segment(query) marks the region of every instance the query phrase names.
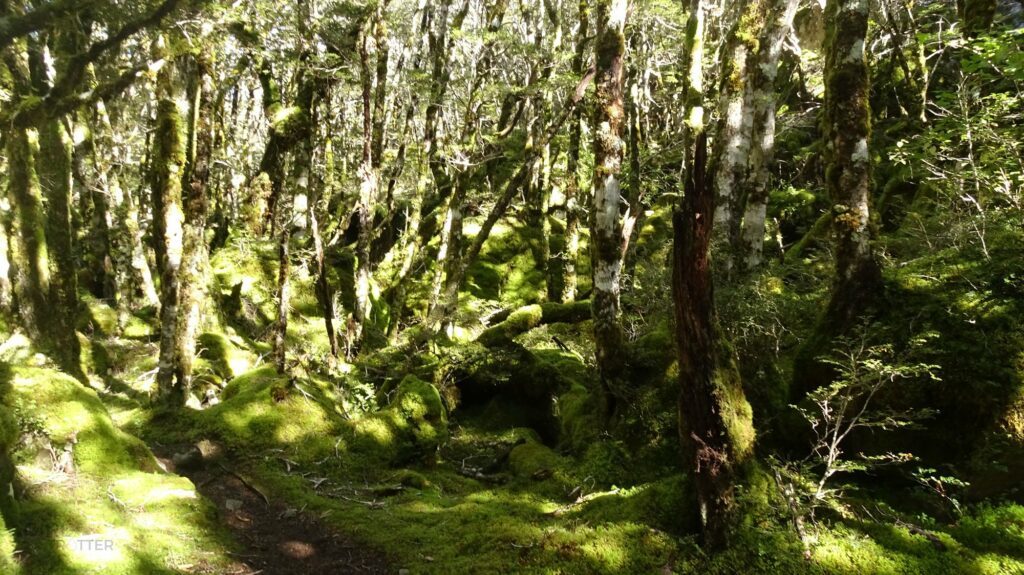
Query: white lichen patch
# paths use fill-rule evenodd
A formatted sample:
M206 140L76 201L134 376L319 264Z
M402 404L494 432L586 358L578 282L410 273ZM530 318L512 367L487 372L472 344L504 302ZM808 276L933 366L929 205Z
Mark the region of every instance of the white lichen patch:
M855 163L866 162L869 160L869 153L866 139L862 138L855 144L853 153L851 155L851 161Z
M858 39L853 43L847 56L844 61L847 63L854 63L863 61L864 57L864 53L865 43L863 39Z

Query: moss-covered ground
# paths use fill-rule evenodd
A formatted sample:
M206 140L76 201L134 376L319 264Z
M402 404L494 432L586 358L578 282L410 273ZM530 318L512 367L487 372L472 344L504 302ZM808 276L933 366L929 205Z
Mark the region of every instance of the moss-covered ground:
M394 567L413 573L676 573L985 574L1024 573L1024 507L1002 497L964 505L956 516L929 511L912 485L851 481L851 502L808 525L809 560L791 525L786 503L771 489L743 496L759 512L748 515L729 551L709 557L700 549L689 481L677 460L671 337L664 321L632 323L631 363L637 378L631 410L614 438L602 433L595 417L593 357L588 322L544 324L513 338L517 347L506 355L471 346L383 349L326 371L315 366L328 349L309 275L300 265L296 272L289 335L295 359L291 374L281 376L265 362L275 255L270 243L235 238L212 258L214 306L200 341L196 380L218 400L169 415L150 406L156 355L152 314L140 313L117 335L115 315L104 303L87 298L81 325L86 385L56 371L15 334L0 347L7 427L16 427L15 463L20 476L16 508L0 514L0 573L229 573L237 566L231 552L244 553L188 478L163 472L148 446L186 445L209 438L226 448L225 461L276 503L317 515L325 525L387 556ZM1017 280L996 281L998 260L948 267L939 251L896 272L886 281L952 315L933 314L903 338L933 330L970 352L971 338L947 325L961 316L981 322L980 330L1002 334L984 377L999 382L999 405L1015 405L1020 388L1004 355L1018 349L1009 315L1018 312ZM462 313L475 316L543 301L542 277L504 274L502 261L529 256L529 232L510 224L497 228L461 299ZM765 280L755 287L763 313L793 314L809 326L822 289L813 258L780 272L788 281ZM756 417L786 404L785 366L752 370L747 360L744 370ZM984 463L999 466L996 447L1011 445L1021 419L1011 409L996 420L977 422L984 445L994 445ZM729 324L742 356L770 346L768 332L745 333ZM638 266L629 281L656 287L656 264ZM80 552L82 536L114 541L113 551ZM644 234L666 234L664 213L648 217ZM650 262L662 261L655 242L641 236ZM783 355L793 353L798 337L778 335ZM627 292L624 306L657 306ZM68 448L73 466L58 470L55 461ZM770 442L774 421L757 420ZM725 294L724 312L744 306ZM1016 476L1004 466L993 482ZM972 296L967 286L987 285L986 291ZM959 272L939 276L938 267Z

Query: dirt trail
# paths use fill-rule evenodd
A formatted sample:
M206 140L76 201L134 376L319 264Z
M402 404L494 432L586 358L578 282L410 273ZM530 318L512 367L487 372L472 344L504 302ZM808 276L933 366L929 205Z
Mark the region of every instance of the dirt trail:
M234 473L227 462L211 462L199 469L176 469L170 457L165 453L158 457L169 471L189 478L196 486L200 494L216 506L219 521L229 529L243 550L232 555L238 560L228 575L359 574L397 573L383 554L358 543L328 527L317 516L290 507L273 499L266 500L263 494L245 481L244 476Z

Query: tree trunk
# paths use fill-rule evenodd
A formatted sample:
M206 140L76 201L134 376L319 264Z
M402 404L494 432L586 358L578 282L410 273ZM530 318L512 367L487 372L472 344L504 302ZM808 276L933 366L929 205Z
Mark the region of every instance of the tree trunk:
M50 291L50 279L41 192L36 171L36 151L38 147L38 133L33 130L14 129L6 132L6 151L9 164L8 187L17 229L10 239L15 271L15 294L22 325L31 340L48 348L47 333L44 316L48 308L47 295Z
M359 170L360 186L356 211L358 226L358 233L356 251L356 266L354 291L355 297L353 314L354 328L347 345L351 353L359 348L365 327L370 317L372 306L370 299L371 265L371 248L373 236L373 206L377 193L377 170L374 166L372 153L374 144L372 100L374 77L371 73L369 48L371 20L367 20L361 32L359 51L363 114L363 145L362 158Z
M561 302L567 303L575 300L577 287L576 265L579 255L579 189L579 161L582 132L582 111L578 108L574 112L570 130L565 181L565 220L564 245L562 269L562 284ZM589 9L588 0L580 0L578 11L578 24L576 48L572 64L572 72L578 76L583 73L589 23Z
M409 277L416 257L422 246L421 222L423 203L426 196L438 148L437 141L438 116L448 85L446 38L449 1L445 0L439 4L437 15L438 25L433 24L434 13L429 1L425 7L421 29L424 37L422 41L429 49L432 68L430 97L426 107L422 152L415 194L410 205L406 228L401 245L401 265L394 281L394 293L391 306L392 311L388 337L390 342L396 342L407 298Z
M825 51L825 93L824 120L826 160L826 181L833 204L833 231L835 235L837 275L826 319L837 332L845 329L877 295L880 288L880 272L871 250L869 223L869 197L871 186L871 161L869 147L871 121L869 105L870 84L865 48L868 19L868 6L864 0L831 0L826 7L827 37Z
M741 187L746 173L751 144L751 129L753 121L752 96L749 75L753 67L748 62L756 57L761 30L764 24L767 0L758 0L743 4L739 19L731 29L723 49L724 64L721 79L719 104L721 118L715 138L715 150L710 166L715 188L715 220L713 244L717 257L717 265L726 275L733 269L733 254L739 230L739 208L742 195Z
M154 206L154 222L159 221L163 259L161 270L160 346L157 375L158 397L169 405L182 405L186 399L184 382L177 378L177 339L181 299L180 280L184 246L184 215L182 207L182 179L186 158L186 134L182 119L188 115L188 109L181 109L180 104L187 102L180 72L168 52L165 38L161 37L157 39L154 60L166 59L156 78L157 120L151 164Z
M74 236L71 220L72 168L72 142L61 118L46 119L40 130L38 171L40 183L45 201L46 224L45 234L50 256L50 287L49 306L45 313L48 317L49 328L54 344L53 354L59 365L66 371L78 377L82 377L79 359L80 347L75 328L79 308L77 288L77 267L74 255Z
M768 181L770 166L774 158L776 103L776 88L775 83L784 42L791 29L794 16L799 5L798 0L775 0L769 14L774 17L767 25L759 52L751 62L750 70L753 114L752 141L747 180L747 198L742 222L740 251L745 271L751 271L759 268L763 260L763 251L768 195Z
M339 351L337 331L334 325L336 313L334 305L334 293L330 285L326 263L323 242L319 226L318 214L328 214L328 207L332 190L334 186L333 175L334 163L332 142L328 136L324 146L326 179L321 186L315 202L311 202L309 207L310 219L310 228L314 249L314 264L316 275L316 294L321 307L332 357L338 357ZM311 129L310 136L316 132ZM307 146L312 146L312 142L308 142Z
M275 297L277 304L277 315L274 327L274 335L272 351L275 367L279 373L285 373L287 368L286 362L287 356L287 333L290 292L290 260L291 218L284 214L290 214L290 210L283 205L277 205L277 213L275 217L278 236L278 278Z
M178 323L175 336L175 374L176 382L175 399L187 398L191 389L192 367L203 308L205 303L208 257L205 234L208 211L208 191L213 152L213 118L215 101L208 64L201 60L193 61L190 91L190 121L189 156L183 176L183 206L184 215L182 257L180 273Z
M965 34L970 37L974 37L988 30L992 25L997 9L997 0L957 0L957 9Z
M119 327L123 329L131 311L146 306L158 306L159 299L145 253L135 200L122 187L118 166L113 163L123 160L123 152L114 137L114 132L105 103L99 99L94 107L96 121L92 130L94 137L91 151L100 189L95 200L96 211L104 213L103 223L108 228L109 253L114 273L118 309Z
M623 146L621 132L624 117L623 104L623 62L625 51L624 27L628 2L624 0L599 0L596 4L595 15L597 24L595 73L596 101L593 118L594 142L594 169L591 224L591 255L593 275L593 305L595 346L602 387L602 416L606 422L614 412L614 388L621 383L625 370L624 336L619 317L622 221L620 215L621 192L620 179Z
M747 466L753 452L754 434L751 409L745 398L738 371L731 355L731 350L720 333L714 308L713 285L709 252L713 225L714 193L705 176L707 139L701 134L687 172L686 188L681 208L674 213L673 272L673 294L679 369L679 432L684 451L685 467L692 473L705 543L712 548L724 548L735 517L737 486L743 482Z

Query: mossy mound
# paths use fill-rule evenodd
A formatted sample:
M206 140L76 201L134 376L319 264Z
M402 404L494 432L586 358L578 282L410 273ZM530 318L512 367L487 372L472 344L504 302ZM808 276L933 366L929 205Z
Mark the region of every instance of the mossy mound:
M346 419L340 390L327 380L282 376L273 367L267 366L243 374L227 383L220 403L195 415L198 425L193 435L214 434L235 449L246 452L260 452L272 449L281 450L294 462L307 463L337 456L352 464L397 464L419 459L429 459L447 438L447 415L438 392L432 385L410 375L398 385L388 406L374 413L352 420Z
M571 450L579 452L594 441L599 435L601 427L597 398L591 393L589 389L580 384L574 384L569 390L558 397L558 416L561 432L560 437L561 443Z
M607 492L592 494L586 497L586 502L572 511L570 517L588 522L596 525L621 522L645 524L671 533L686 534L697 532L700 524L692 483L686 475L675 475L654 482L623 489L617 488Z
M439 447L448 439L447 414L438 391L434 386L410 374L400 382L389 405L378 412L352 422L350 436L350 449L371 457L394 463L402 463L414 460L432 461Z
M62 446L73 439L76 466L80 471L99 476L141 469L154 472L157 468L156 461L143 442L117 428L94 390L84 386L69 376L51 369L18 366L12 369L12 384L15 409L22 421L30 417L51 442Z
M178 572L188 565L200 566L213 572L222 571L231 563L227 544L213 519L213 510L199 498L193 485L186 479L161 473L150 450L140 440L117 429L96 393L65 374L49 369L17 366L10 371L12 394L20 432L32 439L22 443L15 455L24 490L19 495L17 521L8 521L6 528L14 527L13 541L22 553L23 570L28 573L65 574L91 573L124 574ZM59 466L47 455L42 457L31 448L43 445L71 457ZM6 555L12 541L0 526L0 557ZM89 545L94 540L102 541L102 545Z
M17 575L20 571L15 559L15 541L13 535L13 531L8 528L2 514L0 514L0 572L11 575Z
M225 334L213 332L207 332L200 335L198 339L199 357L205 360L216 374L225 380L229 380L250 370L255 362L254 357Z
M278 374L272 366L265 366L240 375L227 383L220 403L195 415L197 426L196 435L212 434L221 438L233 448L243 452L260 452L270 449L284 449L288 457L300 462L319 460L334 452L334 439L345 426L341 411L329 396L329 383L313 380L300 381Z
M882 398L891 407L928 407L938 411L934 418L926 422L924 433L906 434L907 450L939 463L951 463L968 469L974 497L985 497L1005 493L1024 482L1024 467L1020 463L1024 448L1024 326L1019 319L1024 313L1024 281L1018 275L1024 261L1020 229L996 228L1001 231L989 233L985 252L979 247L953 247L928 253L887 274L889 299L901 303L879 320L875 331L885 333L906 347L907 360L937 365L939 381L903 386ZM895 240L894 250L909 249Z

